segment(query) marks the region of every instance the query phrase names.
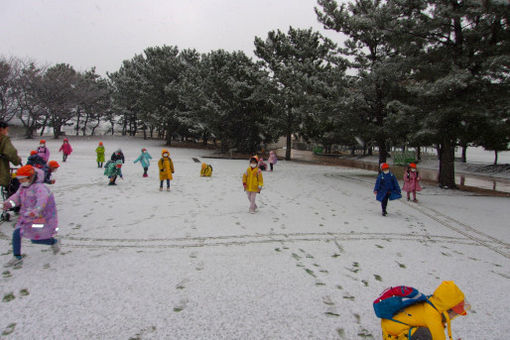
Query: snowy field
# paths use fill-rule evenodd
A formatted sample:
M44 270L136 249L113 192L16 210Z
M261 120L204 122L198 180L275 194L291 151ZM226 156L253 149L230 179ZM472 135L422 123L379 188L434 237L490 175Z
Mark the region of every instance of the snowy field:
M273 173L264 172L265 189L257 199L260 211L253 215L248 213L248 201L242 189L241 177L249 161L206 159L201 157L209 151L170 148L176 171L171 192L158 192L157 163L162 147L159 142L117 138L104 140L108 158L119 145L125 153L124 179L112 188L95 162L95 148L99 139L76 139L70 138L75 151L55 175L57 182L52 187L58 206L62 252L55 257L47 247L23 241L24 265L18 270L4 269L0 281L0 333L7 339L380 339L380 322L373 313L372 302L385 287L403 284L414 286L426 293L432 293L442 280L454 280L465 293L473 307L471 314L452 321L454 339L505 339L510 333L508 319L510 279L509 199L479 196L466 193L427 188L419 195L420 203L390 202L388 218L380 216L380 207L372 192L375 174L354 169L309 165L280 161ZM0 262L5 264L11 258L10 241L13 223L2 223L0 227ZM145 146L154 158L147 178L142 178L141 165L131 163ZM200 165L192 157L209 162L215 170L212 178L199 178ZM14 140L24 160L37 141ZM56 153L61 141L48 140L53 159L60 160Z

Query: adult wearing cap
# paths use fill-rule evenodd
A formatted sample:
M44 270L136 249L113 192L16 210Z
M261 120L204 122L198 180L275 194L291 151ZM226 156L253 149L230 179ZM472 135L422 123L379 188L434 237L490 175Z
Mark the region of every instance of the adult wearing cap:
M18 155L17 151L12 144L10 139L8 136L8 125L6 122L0 121L0 186L8 187L11 179L10 171L10 167L9 163L16 165L21 165L21 159Z
M382 163L381 166L381 173L378 175L374 189L374 194L376 194L376 199L381 202L382 211L382 215L385 216L387 215L387 208L388 200L393 200L401 198L401 192L400 187L396 178L390 171L388 163Z
M20 207L19 218L12 238L13 252L14 257L3 266L6 267L17 267L21 266L23 259L21 255L21 237L31 239L32 243L50 245L54 254L58 253L60 249L59 241L54 237L57 231L58 221L54 197L50 190L42 183L38 179L39 174L36 172L35 168L30 165L25 165L17 170L16 175L20 183L20 187L17 192L6 200L3 205L3 209L6 210L16 207Z
M41 138L39 147L37 149L37 154L43 159L45 163L49 160L50 155L50 151L49 150L46 146L46 142L43 138L42 140Z
M449 339L452 339L451 325L450 321L459 315L466 315L471 306L465 302L465 298L463 293L453 281L443 281L435 291L429 298L429 302L421 302L407 307L393 317L393 320L387 319L382 319L381 322L382 331L384 340L401 340L405 339L416 340L446 340L444 328L446 323L448 332Z

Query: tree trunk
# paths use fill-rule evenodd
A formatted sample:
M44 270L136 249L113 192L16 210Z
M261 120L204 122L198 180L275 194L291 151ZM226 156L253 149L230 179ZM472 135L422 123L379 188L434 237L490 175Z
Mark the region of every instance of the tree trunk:
M385 139L381 137L380 136L377 140L377 144L379 151L379 164L386 163L387 161L387 157L388 155L386 143Z
M440 187L453 189L456 188L455 181L455 176L454 155L455 157L454 148L454 143L449 137L445 137L439 147L439 154L440 158L439 163L439 177L438 179Z
M497 165L498 159L498 151L496 150L494 150L495 157L494 160L494 165Z
M419 145L416 149L416 157L418 161L421 161L421 155L422 157L421 148Z
M53 131L54 139L58 139L61 134L61 124L59 123L54 123L53 126Z
M152 140L153 136L154 127L152 126L149 127L150 137Z
M114 133L114 124L115 124L113 120L111 122L110 120L111 128L111 134L113 137Z
M291 151L292 143L291 136L292 136L291 132L287 132L286 147L287 147L286 152L285 158L286 160L290 160L291 158Z
M88 114L86 114L84 123L82 129L82 135L85 136L86 136L86 131L87 127L90 117L90 115Z
M79 134L80 126L80 120L81 116L80 111L78 108L77 114L76 117L77 115L76 127L75 125L76 136L80 135Z
M43 136L47 123L48 119L48 117L47 115L42 125L41 132L40 131L40 136Z
M167 123L166 128L166 141L165 145L169 146L171 145L172 133L170 125L170 123Z
M463 145L462 146L462 152L461 161L464 163L468 162L467 161L467 147L469 147L465 144Z

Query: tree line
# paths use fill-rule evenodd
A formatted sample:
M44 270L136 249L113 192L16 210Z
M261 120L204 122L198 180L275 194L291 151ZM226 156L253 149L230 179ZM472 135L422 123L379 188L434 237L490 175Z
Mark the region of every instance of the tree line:
M93 69L79 73L66 63L45 67L14 59L0 59L0 118L8 120L15 116L23 123L28 138L50 126L57 139L64 125L72 124L77 134L93 134L102 121L110 124L112 134L119 125L123 135L143 134L145 138L163 138L169 145L176 136L220 144L222 150L256 151L261 144L275 142L281 135L287 139L286 159L290 159L293 136L322 145L328 152L332 145L361 146L365 151L378 150L380 162L386 162L390 146L413 147L436 146L440 162L439 181L441 186L454 187L454 152L457 145L465 149L472 144L496 152L508 149L510 138L509 79L510 52L509 5L503 1L480 0L359 0L340 3L334 0L318 0L315 10L318 20L327 28L346 38L340 47L314 30L290 27L287 32L276 30L254 39L255 60L238 51L216 50L202 54L193 49L179 50L178 46L159 46L146 48L142 53L124 61L119 69L103 78Z

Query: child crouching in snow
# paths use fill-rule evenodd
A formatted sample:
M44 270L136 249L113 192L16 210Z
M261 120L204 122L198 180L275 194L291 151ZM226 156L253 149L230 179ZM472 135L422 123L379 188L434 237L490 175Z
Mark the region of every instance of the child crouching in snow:
M213 169L211 165L210 164L202 163L201 167L200 176L203 177L211 177L212 175Z
M123 179L122 171L121 170L122 166L122 162L120 159L116 161L108 161L105 166L104 176L105 174L109 179L109 184L107 185L116 185L115 180L116 182L117 176L118 176Z
M142 148L141 152L142 152L140 156L132 163L135 163L140 162L144 170L143 177L148 177L148 176L147 172L150 165L150 159L152 159L151 155L148 152L145 148Z
M400 187L396 178L390 171L388 163L383 163L381 166L381 173L378 175L374 189L374 194L376 194L376 199L381 202L382 211L382 215L385 216L387 215L387 208L388 200L393 200L401 198L401 192Z
M250 160L250 166L243 175L243 186L246 193L250 202L249 213L255 213L257 206L255 202L256 196L261 190L263 186L263 178L261 170L258 167L258 156L253 156Z
M169 151L163 148L162 153L162 157L158 162L160 182L160 189L158 190L162 191L163 189L163 184L166 179L167 187L167 191L170 191L170 182L173 178L172 174L174 173L174 166L171 158L169 157L170 155Z
M50 245L55 255L60 251L60 245L58 240L54 237L58 229L58 222L55 202L54 197L50 190L44 185L38 176L43 176L42 171L37 171L30 165L25 165L17 170L16 175L20 183L18 191L7 199L3 205L3 209L6 210L19 206L20 208L19 218L12 239L13 253L14 257L3 266L6 267L19 267L23 264L23 259L21 255L21 236L30 239L32 243Z
M410 194L413 193L413 202L419 202L416 198L416 192L422 190L422 189L419 183L421 179L418 172L416 168L416 163L410 163L407 170L404 174L404 183L403 190L407 192L407 201L410 201Z

